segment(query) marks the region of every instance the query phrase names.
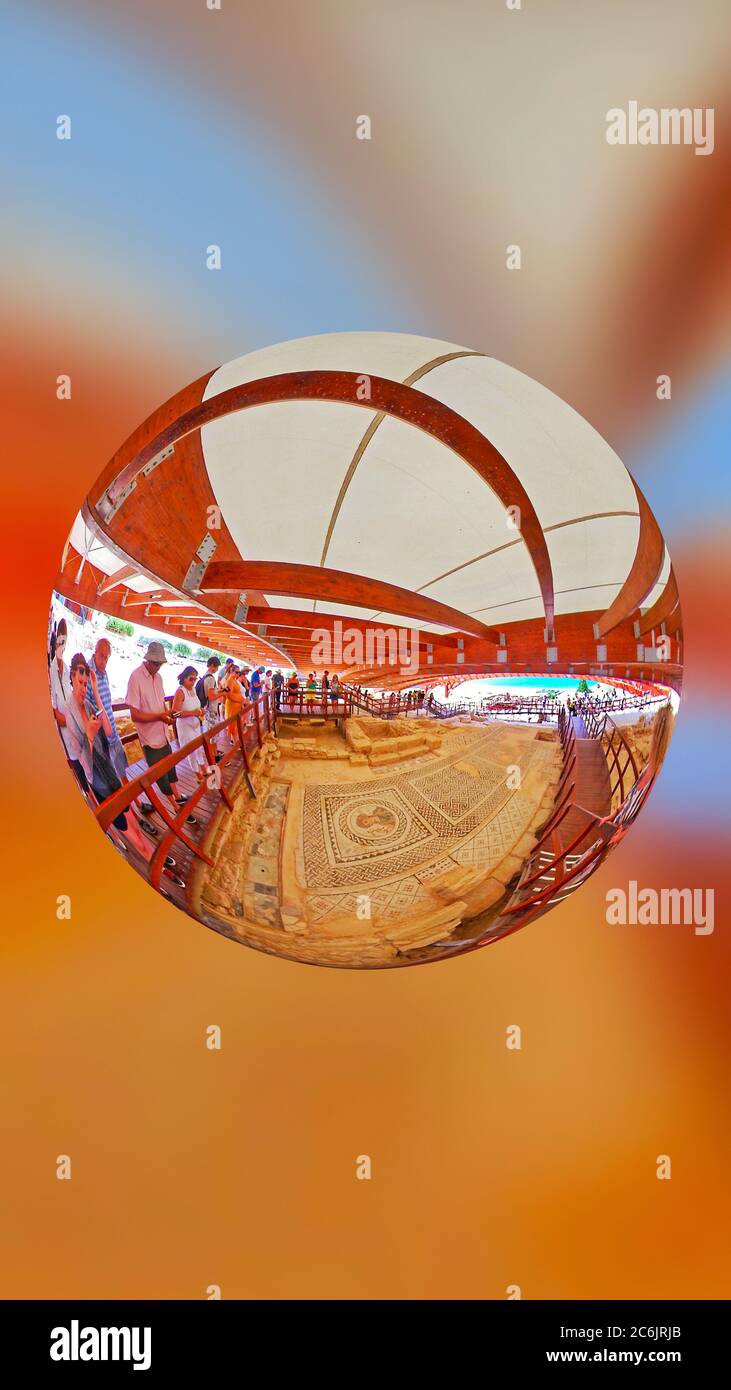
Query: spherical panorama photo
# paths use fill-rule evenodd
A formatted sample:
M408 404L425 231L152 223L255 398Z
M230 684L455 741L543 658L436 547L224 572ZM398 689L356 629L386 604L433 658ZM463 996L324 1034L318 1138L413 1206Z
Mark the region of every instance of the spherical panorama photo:
M537 381L479 351L410 335L354 332L306 338L250 352L189 384L135 428L83 497L61 558L49 612L47 671L60 751L102 833L157 893L223 937L289 960L345 968L386 968L442 960L498 941L520 928L551 930L545 915L584 882L628 830L654 784L672 735L682 682L682 613L670 557L649 503L609 444L571 407Z

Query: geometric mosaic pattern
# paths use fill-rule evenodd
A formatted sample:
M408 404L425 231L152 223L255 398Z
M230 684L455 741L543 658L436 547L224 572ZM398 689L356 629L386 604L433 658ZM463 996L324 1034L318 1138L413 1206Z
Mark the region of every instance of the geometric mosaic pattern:
M303 835L299 859L304 888L318 890L346 889L413 874L421 867L448 856L447 867L460 861L454 852L481 832L485 859L501 859L517 838L514 825L522 819L519 805L505 817L517 794L506 786L505 767L500 765L500 755L493 744L481 756L469 751L471 770L458 765L465 753L457 752L434 768L434 760L422 772L415 769L379 780L379 784L335 783L308 785L304 794Z

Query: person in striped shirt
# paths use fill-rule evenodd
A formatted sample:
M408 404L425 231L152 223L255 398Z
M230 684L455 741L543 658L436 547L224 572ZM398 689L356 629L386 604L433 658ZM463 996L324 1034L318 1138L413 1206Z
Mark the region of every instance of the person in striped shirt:
M126 781L128 764L124 747L116 727L112 705L112 699L106 669L112 646L107 638L100 638L97 642L89 666L96 674L96 681L100 699L111 726L111 734L108 739L110 754L114 768L122 782ZM93 704L92 693L90 681L86 704L91 708Z

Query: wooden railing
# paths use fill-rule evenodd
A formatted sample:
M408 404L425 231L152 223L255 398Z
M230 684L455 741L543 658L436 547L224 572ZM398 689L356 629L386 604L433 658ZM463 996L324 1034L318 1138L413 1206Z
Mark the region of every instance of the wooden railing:
M612 720L606 711L598 712L590 711L583 716L588 737L601 740L608 766L610 781L610 806L614 805L615 796L619 793L619 805L623 804L638 779L639 773L633 752L624 734Z
M251 776L253 756L262 745L266 732L276 732L276 712L271 694L265 693L239 713L222 720L196 737L122 785L119 790L93 808L101 829L108 832L115 818L130 808L144 792L167 828L156 847L148 866L148 879L154 888L159 888L166 858L175 839L179 840L198 858L211 865L214 861L196 842L185 828L186 819L207 791L218 791L222 802L230 812L233 808L232 782L224 782L224 772L237 753L241 753L243 774L250 796L255 797ZM208 766L205 777L176 815L172 813L156 786L158 779L198 749L203 749ZM224 732L235 740L220 759L216 760L215 740ZM138 737L136 732L126 738Z
M481 718L509 718L515 716L542 719L557 720L565 706L559 698L550 698L546 695L532 696L488 697L478 701L466 699L455 704L448 704L436 699L433 693L411 692L397 692L376 696L360 687L342 685L341 690L348 693L353 708L361 708L377 717L388 718L419 712L441 719L467 714ZM641 695L624 694L602 699L588 695L577 697L573 702L578 713L587 714L643 708L667 702L667 696L648 693Z
M503 911L502 917L508 919L516 914L505 935L523 926L555 905L577 887L599 863L611 842L611 825L583 808L577 806L565 808L575 810L586 816L586 826L576 834L568 845L557 852L544 849L545 837L535 849L515 891L520 895L529 887L530 893L509 904ZM594 838L586 849L579 852L579 847L593 833Z
M347 712L350 713L359 709L379 718L389 719L401 716L405 717L420 710L426 710L428 698L421 692L391 692L376 696L359 686L343 685L340 689L345 693L349 706Z
M318 684L314 691L309 691L300 685L295 692L285 686L278 692L274 692L276 712L284 717L340 719L349 716L352 711L352 699L349 689L341 685L336 694Z
M127 810L144 792L167 828L149 861L148 878L159 889L166 856L177 837L195 856L211 866L212 858L195 842L185 827L186 819L207 791L216 789L228 811L233 810L232 783L227 784L222 773L240 751L243 775L251 796L255 795L251 778L251 760L267 732L275 732L277 716L344 718L361 709L379 718L391 718L421 710L439 718L451 717L469 706L446 706L419 692L395 693L378 698L359 687L341 686L336 697L319 685L314 695L301 687L296 691L265 692L239 714L224 719L131 780L93 809L102 829L108 832L115 818ZM553 810L515 888L513 899L502 913L512 932L549 908L583 880L632 821L655 779L648 766L639 777L633 752L620 730L608 716L607 706L596 707L584 697L580 709L588 737L604 740L609 770L612 799L618 791L622 802L614 816L599 818L575 802L577 754L573 720L562 704L539 697L512 702L497 711L493 705L485 713L546 712L555 716L564 760ZM198 749L203 748L209 771L184 806L173 815L156 787L159 778ZM563 847L556 832L571 810L586 817L586 825ZM217 763L214 742L222 732L233 735L234 742ZM125 744L139 737L135 729L120 737ZM665 697L649 697L640 704L664 703ZM595 838L585 849L579 849L592 832ZM114 711L129 708L121 703L113 704ZM628 707L625 697L620 707Z
M467 701L458 708L480 716L497 717L516 714L525 715L545 715L555 719L561 709L565 708L561 700L544 696L528 697L509 697L502 699L490 697L478 702ZM601 700L597 697L583 696L571 699L576 711L582 714L645 708L652 705L665 703L668 696L647 694L643 696L620 695ZM450 706L442 706L446 711L450 712Z
M618 793L621 802L614 812L602 818L575 802L572 771L577 762L572 718L562 711L559 715L559 730L564 756L564 765L553 812L522 871L511 900L500 916L511 925L500 936L507 935L545 912L574 890L602 861L611 846L619 840L636 817L654 781L657 770L649 765L640 773L628 742L604 709L600 712L584 709L581 715L589 738L602 740L609 771L611 808ZM564 846L554 834L570 810L586 818L586 825Z
M561 707L558 716L558 729L563 755L563 767L557 790L553 812L543 827L540 838L523 869L511 901L501 915L511 923L504 935L524 925L558 899L576 876L582 856L577 854L578 848L599 823L599 818L586 810L586 824L572 839L567 846L563 846L557 834L558 829L571 811L580 810L575 801L577 756L575 732L572 717Z

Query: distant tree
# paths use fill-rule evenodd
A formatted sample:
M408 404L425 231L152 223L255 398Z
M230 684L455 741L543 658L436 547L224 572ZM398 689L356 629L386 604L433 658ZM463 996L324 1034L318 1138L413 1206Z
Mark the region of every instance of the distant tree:
M580 679L577 689L577 694L587 694L589 691L589 686L587 681L584 677Z
M173 644L171 640L166 638L161 638L162 645L166 651L173 651Z
M119 619L115 617L110 617L106 625L106 630L128 636L132 636L134 631L133 624Z
M173 650L175 654L185 657L190 657L192 649L189 645L182 641L179 641L174 644Z
M200 660L204 660L206 661L211 658L214 654L210 649L199 645L194 654L195 659Z

